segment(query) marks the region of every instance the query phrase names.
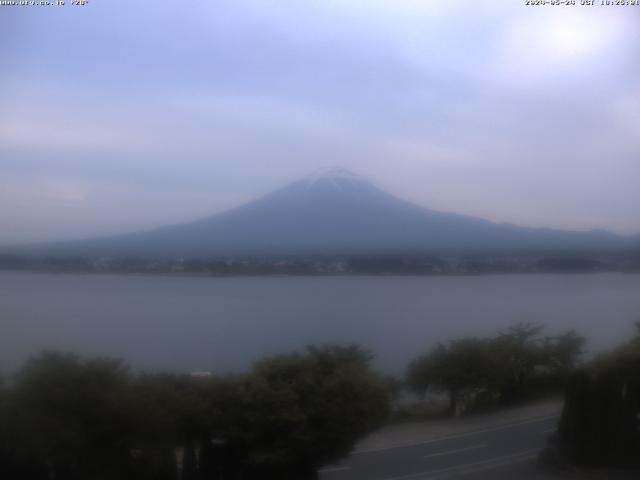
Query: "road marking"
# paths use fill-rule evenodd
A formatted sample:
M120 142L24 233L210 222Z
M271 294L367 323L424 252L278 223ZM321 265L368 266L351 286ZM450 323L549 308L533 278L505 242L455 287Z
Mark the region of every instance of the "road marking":
M466 451L489 447L488 446L487 444L478 444L480 445L476 445L468 447L442 452L426 455L422 458L429 458L442 456L449 455Z
M318 473L330 473L342 471L350 470L350 467L329 467L325 468L318 470Z
M440 437L424 441L401 444L394 445L387 447L374 448L354 451L350 455L358 455L378 452L423 445L445 441L454 439L463 438L479 434L503 430L523 425L540 422L559 417L559 413L556 414L548 415L527 420L508 424L504 424L493 427L486 428L458 434L454 434Z
M413 479L428 480L434 480L445 474L453 472L467 474L477 471L485 470L502 466L522 461L525 461L535 457L539 449L531 449L513 454L496 457L489 459L476 462L439 469L399 476L386 478L383 480L409 480Z
M459 472L463 475L473 473L480 471L494 469L499 467L529 460L534 458L539 454L540 450L538 449L530 449L515 454L477 462L471 464L463 465L463 469Z

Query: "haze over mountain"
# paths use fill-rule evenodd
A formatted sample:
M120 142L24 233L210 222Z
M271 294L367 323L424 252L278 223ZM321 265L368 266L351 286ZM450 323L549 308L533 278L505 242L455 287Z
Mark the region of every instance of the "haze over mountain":
M42 244L14 249L15 252L45 255L134 256L182 256L189 257L249 255L456 254L512 254L535 253L606 252L627 246L632 240L601 230L584 232L520 227L510 224L500 224L473 217L431 210L400 199L376 187L366 179L341 168L337 167L302 179L240 207L196 221L130 234L75 241Z

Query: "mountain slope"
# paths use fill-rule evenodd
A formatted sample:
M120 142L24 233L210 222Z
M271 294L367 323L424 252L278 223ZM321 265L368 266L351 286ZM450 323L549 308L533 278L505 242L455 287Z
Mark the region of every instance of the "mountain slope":
M173 256L278 255L383 254L466 254L607 251L623 247L628 240L604 231L578 232L517 227L509 224L498 224L476 218L426 209L395 197L379 189L364 179L342 169L333 169L323 174L305 178L243 206L197 221L133 234L38 246L30 251L48 254Z

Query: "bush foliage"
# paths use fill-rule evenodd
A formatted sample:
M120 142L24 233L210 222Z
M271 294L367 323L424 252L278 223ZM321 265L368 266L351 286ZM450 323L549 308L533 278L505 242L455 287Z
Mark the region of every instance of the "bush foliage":
M381 423L387 416L389 397L385 381L370 371L370 354L357 347L310 348L304 353L276 356L258 362L248 374L226 377L197 377L169 374L134 374L120 361L108 359L85 360L73 355L44 353L28 361L13 381L0 389L0 478L28 480L62 479L69 480L152 479L156 480L261 479L297 480L315 478L317 469L348 454L357 440Z

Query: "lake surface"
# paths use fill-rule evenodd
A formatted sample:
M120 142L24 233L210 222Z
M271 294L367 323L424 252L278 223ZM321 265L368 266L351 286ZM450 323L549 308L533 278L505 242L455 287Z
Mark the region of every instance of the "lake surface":
M410 359L428 350L434 343L466 335L490 335L520 320L544 323L550 335L572 328L587 336L591 352L602 350L628 338L633 332L633 322L640 319L640 274L448 276L444 277L388 277L382 276L304 277L241 277L229 278L16 273L0 271L0 371L11 371L30 355L46 348L92 355L108 355L123 358L135 368L149 369L235 371L248 367L252 361L264 355L303 348L307 344L336 343L357 343L374 350L376 366L389 373L401 373Z

